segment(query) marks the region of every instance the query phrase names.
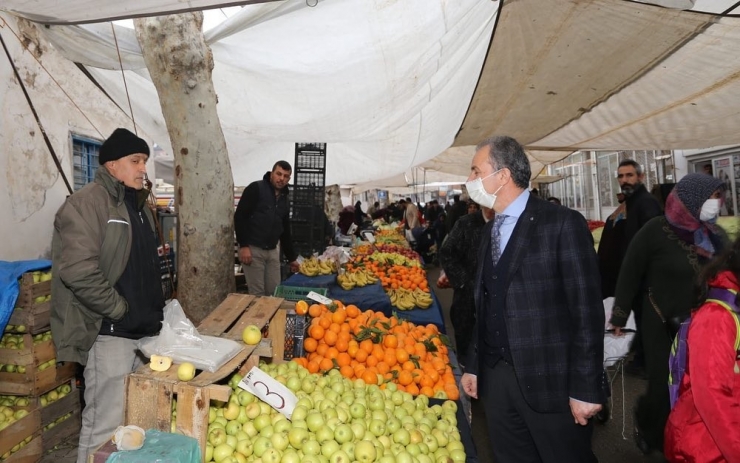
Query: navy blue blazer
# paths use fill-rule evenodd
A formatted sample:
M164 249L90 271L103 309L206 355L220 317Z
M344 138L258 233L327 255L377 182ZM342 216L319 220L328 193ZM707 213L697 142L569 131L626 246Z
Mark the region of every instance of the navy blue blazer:
M514 367L524 399L537 412L569 412L569 398L591 403L603 403L605 399L602 388L603 352L605 317L601 295L599 269L592 236L583 216L576 211L550 203L535 196L530 196L524 211L517 222L504 252L509 253L504 314ZM473 335L467 372L476 375L483 361L478 354L478 339L485 339L484 324L486 309L483 296L483 259L490 259L490 238L493 221L489 221L483 229L478 261L475 293L477 322ZM486 387L478 376L478 390Z

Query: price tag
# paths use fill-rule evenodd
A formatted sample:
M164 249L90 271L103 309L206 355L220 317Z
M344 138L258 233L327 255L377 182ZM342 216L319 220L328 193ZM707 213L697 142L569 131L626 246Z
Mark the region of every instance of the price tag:
M333 301L330 299L313 291L310 291L306 297L312 300L321 304L327 305L332 303Z
M371 232L364 232L362 233L366 240L372 244L376 243L375 242L374 234Z
M243 379L239 382L238 386L254 395L272 407L290 420L294 409L298 400L291 390L274 379L266 373L257 367L253 367Z

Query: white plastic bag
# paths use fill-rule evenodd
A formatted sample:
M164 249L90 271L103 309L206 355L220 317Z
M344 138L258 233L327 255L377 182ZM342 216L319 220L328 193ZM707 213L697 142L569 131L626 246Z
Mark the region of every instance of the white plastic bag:
M197 369L214 372L238 354L245 346L231 340L217 337L200 335L195 327L187 317L178 301L174 298L164 307L164 317L161 330L158 336L143 338L137 342L137 346L145 356L159 355L171 357L175 363L191 362Z

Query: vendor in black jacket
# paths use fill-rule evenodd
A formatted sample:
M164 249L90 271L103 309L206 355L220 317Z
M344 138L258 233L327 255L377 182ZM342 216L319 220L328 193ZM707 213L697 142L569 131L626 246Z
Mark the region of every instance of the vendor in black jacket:
M278 161L273 167L272 171L265 174L262 180L253 182L244 190L237 207L234 218L236 235L239 246L239 259L242 264L249 294L262 296L273 294L281 279L280 268L280 255L277 247L278 241L283 252L290 263L291 271L297 272L298 265L292 243L289 218L288 184L292 171L291 165L285 161Z

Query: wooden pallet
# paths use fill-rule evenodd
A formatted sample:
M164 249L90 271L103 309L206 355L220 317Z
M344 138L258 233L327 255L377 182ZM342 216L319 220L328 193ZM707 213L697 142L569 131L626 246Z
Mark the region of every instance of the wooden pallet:
M0 349L0 363L7 364L21 365L25 367L25 373L0 372L0 394L37 396L47 392L74 377L75 373L75 364L70 362L50 367L43 370L39 370L40 365L55 358L56 353L52 340L47 340L35 345L31 334L23 334L23 340L24 347L20 349Z
M137 425L145 429L154 429L171 432L173 396L177 396L177 413L175 425L177 432L197 439L204 458L206 445L210 400L228 401L231 391L229 386L216 384L238 371L243 374L258 364L260 357L282 362L285 331L285 310L279 310L284 299L272 297L258 297L242 294L231 294L197 327L200 335L219 336L241 342L241 333L247 325L253 324L261 328L269 323L269 335L257 346L245 346L235 357L215 372L202 371L190 382L180 382L177 378L177 368L172 367L167 372L154 372L146 365L126 378L124 422L128 425Z

